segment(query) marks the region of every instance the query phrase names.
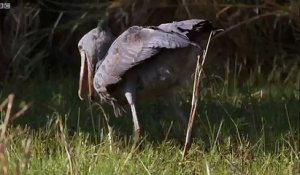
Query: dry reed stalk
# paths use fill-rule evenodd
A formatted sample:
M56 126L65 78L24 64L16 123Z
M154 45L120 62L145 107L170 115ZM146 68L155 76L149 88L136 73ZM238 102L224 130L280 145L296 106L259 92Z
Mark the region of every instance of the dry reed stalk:
M30 157L31 154L30 153L31 144L32 138L30 135L29 137L22 141L22 145L24 150L22 160L21 158L21 162L16 162L16 168L15 172L17 172L14 174L18 175L22 175L21 174L25 175L27 173Z
M30 104L25 104L27 105L23 106L23 108L21 109L11 117L9 121L12 121L18 118L24 114L31 106L31 103L28 103Z
M100 104L99 107L101 110L105 118L105 120L108 130L108 138L110 150L111 152L113 151L114 137L113 138L114 134L114 129L112 125L111 127L109 120L109 115L108 117L104 109Z
M6 98L0 105L0 111L2 111L4 107L4 105L5 107L8 102L8 98Z
M70 147L68 143L67 144L67 140L64 127L63 128L63 124L61 119L60 117L57 119L58 125L59 123L60 138L64 148L67 155L68 162L69 166L69 170L68 168L69 173L66 173L72 175L76 175L78 174L76 170L76 166L75 161L72 155L71 154Z
M7 109L5 115L4 121L1 123L0 128L1 129L0 136L0 174L7 175L8 173L8 163L6 155L6 148L8 140L5 136L10 118L11 116L11 112L14 98L14 94L10 94L1 104L0 106L0 110L2 110L3 109L5 105L7 105Z
M30 105L26 105L20 110L16 113L12 115L12 109L15 95L13 94L9 94L9 95L0 105L0 110L1 112L6 105L8 107L7 108L5 112L5 117L3 122L1 123L0 128L0 174L2 175L6 175L8 174L9 164L7 160L6 152L6 148L9 140L9 137L6 136L7 129L9 125L10 122L19 117L23 114L29 109ZM30 154L31 136L24 141L24 151L23 158L21 163L21 167L20 167L18 162L17 161L16 171L15 169L16 174L26 174L30 157Z
M14 94L10 94L7 98L7 108L4 121L0 126L1 130L0 137L0 139L1 145L5 139L5 135L9 121L11 116L11 112L14 98ZM5 99L4 101L6 101Z
M195 116L197 107L198 97L198 89L202 72L203 72L203 67L207 53L209 45L211 40L211 36L213 35L214 31L210 31L212 32L210 33L206 47L206 48L203 52L203 57L202 62L200 67L200 55L197 56L197 63L195 72L193 88L193 92L191 106L190 114L189 119L186 136L185 143L183 151L183 155L182 157L183 159L186 155L190 147L191 143L190 144L191 137L191 133Z

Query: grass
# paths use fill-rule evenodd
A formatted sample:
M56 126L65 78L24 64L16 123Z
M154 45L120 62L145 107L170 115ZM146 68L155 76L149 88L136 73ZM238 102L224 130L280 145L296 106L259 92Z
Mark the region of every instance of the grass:
M69 76L64 78L55 78L47 81L31 80L20 88L18 84L10 84L4 87L1 93L2 101L10 91L15 93L11 116L30 103L30 108L21 116L8 125L5 139L1 141L0 158L0 170L8 169L6 174L300 174L300 138L299 125L300 121L299 98L299 90L294 86L284 87L273 85L249 87L243 92L237 88L233 93L229 92L227 87L222 87L212 84L210 87L214 93L209 93L209 88L200 102L194 128L194 137L192 146L186 159L182 159L182 152L185 130L162 99L146 102L139 105L140 119L145 131L141 150L129 159L132 129L130 116L123 117L114 119L118 134L113 152L110 151L105 122L99 109L94 104L91 108L88 103L79 101L76 94L77 80ZM190 92L183 92L181 98L181 104L185 112L189 111ZM3 119L7 111L5 107L0 114ZM5 174L5 170L0 174Z

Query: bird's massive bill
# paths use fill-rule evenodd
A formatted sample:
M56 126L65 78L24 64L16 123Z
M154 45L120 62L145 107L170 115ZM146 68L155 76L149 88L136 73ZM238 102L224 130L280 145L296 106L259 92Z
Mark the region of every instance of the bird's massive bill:
M80 72L79 85L78 95L81 100L83 100L85 94L88 94L88 97L91 98L93 94L93 85L91 72L89 64L89 60L86 56L85 52L82 50L80 50L81 62Z

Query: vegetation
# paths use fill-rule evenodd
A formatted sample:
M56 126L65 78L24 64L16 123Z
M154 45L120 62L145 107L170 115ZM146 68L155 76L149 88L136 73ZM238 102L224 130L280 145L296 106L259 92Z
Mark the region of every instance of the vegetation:
M16 174L20 171L30 174L65 174L71 171L75 174L200 174L246 174L296 174L300 172L299 149L299 91L275 86L261 87L261 91L252 90L248 93L237 92L233 95L226 95L226 88L215 90L209 95L204 96L201 102L194 127L194 139L192 147L187 157L182 160L181 154L185 128L179 123L170 109L161 101L148 102L140 106L143 125L145 129L145 135L140 152L134 154L132 158L128 159L131 146L131 120L130 115L120 118L116 121L120 134L111 153L106 134L105 122L98 107L89 108L87 104L82 104L73 93L77 92L75 84L68 77L60 80L54 79L48 83L38 84L34 81L25 87L18 93L26 95L17 95L13 103L15 112L27 105L30 99L31 108L11 125L7 129L2 155L1 168L8 168L8 174ZM188 111L189 103L183 100L183 108ZM3 119L8 110L3 110L2 115ZM60 84L59 88L52 84ZM10 117L14 117L14 111ZM90 112L94 113L91 117Z
M167 0L150 2L137 0L104 2L92 1L84 3L71 4L67 1L32 1L26 4L13 4L10 11L0 11L0 58L0 115L1 119L0 142L0 174L300 174L300 76L299 41L300 23L299 12L300 6L299 1L258 1L254 4L244 1L208 1L204 0L182 1ZM107 129L102 110L98 105L80 101L77 96L79 64L79 56L77 52L77 43L82 34L94 27L98 19L107 12L116 35L129 25L153 25L168 21L193 17L211 19L216 24L225 28L226 32L213 40L205 65L203 78L200 90L201 97L194 125L193 143L188 155L184 160L181 155L186 127L181 125L172 111L162 98L144 102L138 106L144 131L144 138L140 149L136 154L130 155L132 127L130 114L117 118L113 118L116 129L115 143L111 152L107 136ZM191 88L180 92L181 105L187 115L190 108ZM118 12L123 9L128 15L128 19L119 19ZM104 106L105 114L114 117L111 108Z

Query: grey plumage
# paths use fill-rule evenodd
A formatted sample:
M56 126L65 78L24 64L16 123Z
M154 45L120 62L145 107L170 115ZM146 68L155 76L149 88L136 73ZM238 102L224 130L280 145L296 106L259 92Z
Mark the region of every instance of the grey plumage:
M191 32L206 32L214 29L211 24L211 23L206 20L200 19L190 19L192 20L188 20L176 22L162 24L158 26L158 28L164 31L177 33L181 35L186 36Z
M162 49L169 49L182 48L194 44L186 38L180 35L173 33L169 33L158 29L138 27L139 26L133 26L120 35L113 43L108 51L106 58L103 62L100 67L96 72L94 81L94 85L98 93L104 93L104 89L100 89L115 84L121 81L123 75L131 68L150 58L158 53Z
M115 38L111 33L109 29L105 27L106 24L102 24L97 27L98 28L93 29L83 36L80 40L78 44L78 48L81 56L81 65L80 74L79 89L78 94L81 100L82 98L83 100L83 91L89 91L89 95L90 97L94 95L94 89L92 86L92 78L94 74L96 69L100 66L108 50Z
M98 35L107 39L99 39L86 36L94 34L86 34L79 42L79 49L82 57L87 57L82 59L82 76L86 70L87 64L90 74L89 79L93 79L93 86L89 83L89 96L99 95L101 99L111 104L115 107L118 104L123 104L127 101L131 108L135 132L135 146L139 139L140 128L135 107L135 101L136 97L144 98L147 96L152 96L167 94L172 94L175 88L186 83L186 80L191 80L191 75L195 69L198 54L202 52L200 45L207 38L203 38L203 34L210 32L214 29L209 21L198 19L187 20L147 27L134 26L129 28L114 40L111 34L106 36ZM93 54L84 53L94 49L100 52L93 55ZM82 82L84 79L80 78L80 87L83 87ZM88 38L93 38L89 44ZM79 90L80 97L82 95L81 90ZM180 119L184 120L183 115Z

